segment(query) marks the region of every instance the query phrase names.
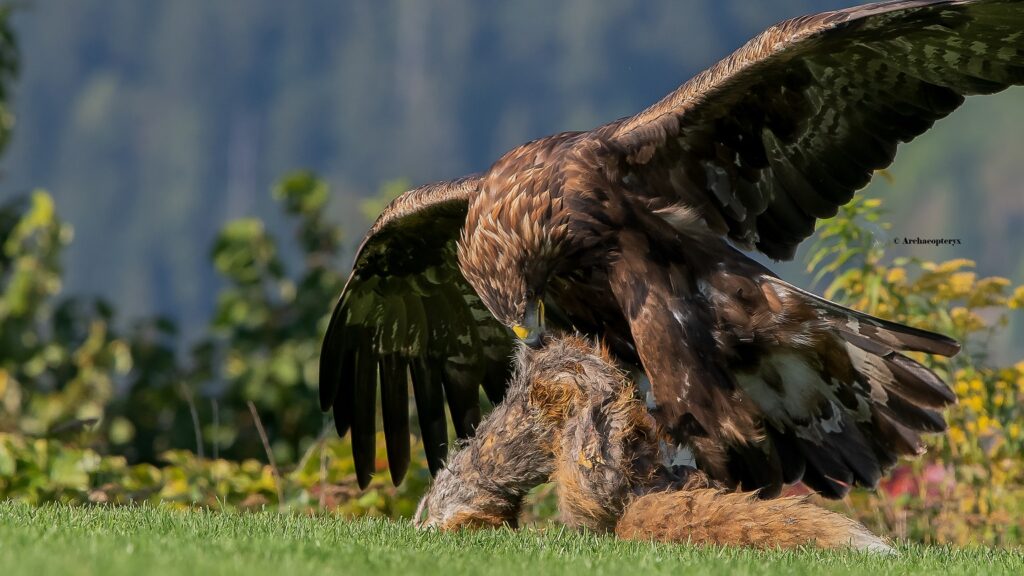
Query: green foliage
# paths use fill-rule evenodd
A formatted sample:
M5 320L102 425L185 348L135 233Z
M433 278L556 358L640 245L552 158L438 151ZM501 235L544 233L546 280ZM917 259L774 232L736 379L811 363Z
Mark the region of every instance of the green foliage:
M272 192L295 223L295 236L301 269L290 275L281 257L281 248L259 220L244 219L227 224L214 243L211 259L225 281L211 325L212 337L202 344L204 367L196 381L206 396L219 403L219 423L208 426L205 433L218 447L218 451L237 457L254 457L264 454L245 402L254 402L273 441L276 460L290 464L322 430L324 423L317 407L316 391L320 345L333 303L345 280L337 260L341 236L340 228L327 223L324 213L328 196L327 186L309 173L300 172L287 177Z
M376 476L366 490L359 491L349 443L335 438L314 443L298 464L284 472L254 459L234 460L200 458L188 450L170 450L161 455L159 466L147 463L131 464L122 456L102 454L91 448L75 446L63 441L0 433L0 500L13 499L36 505L48 502L126 504L167 504L180 508L203 507L227 511L263 508L269 506L282 510L310 512L328 510L341 515L355 517L368 515L412 518L419 495L428 483L429 474L422 460L414 461L402 487L394 487L386 470ZM382 434L378 439L378 452L382 460L386 452Z
M103 302L89 304L73 299L53 301L61 287L60 253L71 237L71 230L57 218L52 197L37 190L28 198L0 207L0 366L0 400L4 408L0 415L0 431L15 430L32 435L55 434L70 435L103 417L107 406L114 396L116 383L131 369L132 363L128 344L114 334L111 327L112 311Z
M877 316L956 337L963 344L963 352L951 360L918 355L914 358L931 366L953 386L960 402L945 412L950 425L949 434L928 436L930 449L926 456L910 465L897 469L877 493L857 492L850 499L863 520L881 530L922 541L963 543L1018 544L1024 539L1024 360L1013 366L992 366L987 351L993 336L1008 323L1012 312L1024 306L1024 286L1014 287L1008 279L997 277L979 278L972 270L974 263L964 259L935 262L903 257L887 260L888 242L877 240L887 228L880 200L857 197L834 218L821 223L807 268L819 278L831 278L824 296Z
M14 124L14 116L10 109L10 93L20 67L20 55L17 40L11 22L13 7L9 5L1 5L0 10L0 151L4 150L9 142Z
M363 217L366 221L371 223L375 221L389 203L403 193L411 188L411 183L406 179L399 179L384 183L380 188L376 195L360 202L360 211Z
M334 429L319 412L316 394L319 348L333 303L344 282L337 259L342 233L323 216L328 194L327 185L307 172L288 175L272 192L296 226L294 245L281 245L258 220L244 219L228 223L212 245L211 261L225 280L207 334L183 360L177 349L177 332L172 322L158 318L140 320L122 335L113 330L113 309L102 303L87 306L74 299L59 300L61 251L71 238L70 229L58 219L52 199L44 192L0 209L0 240L4 247L0 281L0 336L6 344L0 351L0 395L5 409L0 415L0 440L0 495L29 501L158 502L237 508L274 504L288 508L325 507L346 514L410 515L429 476L422 460L414 461L402 488L393 487L384 469L365 492L358 491L348 441L324 440ZM268 458L248 404L252 405L266 429L281 478L278 484L273 467L257 462ZM281 254L287 250L298 254L299 268L291 273ZM386 457L380 441L380 462Z
M276 461L290 466L320 434L326 424L317 407L316 391L319 348L333 302L345 278L339 273L340 229L326 221L324 214L328 192L325 183L303 171L286 177L272 192L295 227L294 245L281 245L258 219L242 219L227 223L212 245L211 262L224 280L206 336L196 343L185 360L178 357L175 326L157 318L136 324L128 341L136 366L129 376L128 394L116 401L116 412L135 438L122 449L135 460L155 462L160 454L175 448L189 447L202 454L242 459L267 457L247 404L252 401L267 430ZM283 251L289 250L300 265L293 272L284 263Z
M71 240L72 230L57 217L54 201L49 194L38 190L22 198L17 198L0 205L0 432L13 431L29 435L73 436L102 418L115 394L115 387L132 365L127 343L114 334L111 325L113 311L104 303L74 299L54 300L62 286L61 251ZM6 146L13 123L9 102L11 86L19 68L19 54L11 22L11 5L0 6L0 151Z

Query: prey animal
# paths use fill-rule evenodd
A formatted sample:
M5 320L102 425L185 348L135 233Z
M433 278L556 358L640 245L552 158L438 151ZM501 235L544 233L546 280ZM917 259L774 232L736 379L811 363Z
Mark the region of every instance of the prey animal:
M789 548L801 546L844 547L887 553L892 548L855 521L811 504L807 499L793 496L762 501L751 494L726 491L692 467L672 466L658 426L644 406L629 376L618 368L606 349L577 337L556 337L540 350L521 349L505 401L482 421L474 437L453 455L422 500L414 520L417 527L447 530L517 525L523 496L540 482L555 481L562 520L565 524L628 539L766 548Z
M775 25L641 113L583 132L562 133L527 143L505 154L484 173L407 191L385 209L364 239L328 326L320 361L320 403L333 413L339 435L351 432L358 481L365 486L374 470L378 388L391 477L401 482L410 458L410 387L428 462L434 473L442 467L448 443L445 402L459 438L469 437L480 419L479 386L495 404L504 397L516 338L526 346L542 346L546 326L599 336L617 360L646 375L651 390L650 414L675 445L691 451L698 468L723 485L775 496L785 484L801 481L827 497L840 497L854 485L873 486L898 457L922 452L921 434L945 429L940 410L956 398L940 377L904 352L951 356L960 348L953 339L850 310L788 284L743 252L756 250L774 259L789 259L820 218L830 217L894 157L898 144L912 140L961 105L967 95L994 93L1024 81L1024 0L899 0L797 18Z

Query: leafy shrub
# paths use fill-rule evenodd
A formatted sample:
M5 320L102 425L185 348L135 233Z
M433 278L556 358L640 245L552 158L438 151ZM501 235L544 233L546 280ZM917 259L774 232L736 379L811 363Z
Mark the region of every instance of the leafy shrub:
M824 295L873 315L954 336L964 345L964 351L952 359L915 356L953 384L959 402L945 413L950 425L948 435L928 435L929 452L920 460L898 467L875 493L860 491L851 495L850 504L861 519L883 532L926 542L957 543L1020 544L1024 536L1024 361L1008 367L992 366L987 349L994 335L1008 323L1011 312L1024 307L1024 286L1013 286L1009 279L997 277L978 278L972 261L961 259L938 262L899 257L886 264L886 243L877 242L869 227L885 228L880 200L859 197L842 209L838 217L822 223L807 268L819 278L831 277Z
M255 459L235 460L200 458L188 450L172 450L162 454L160 466L146 463L131 464L122 456L103 455L92 449L72 446L63 442L0 432L0 498L11 498L37 504L45 502L131 504L146 502L181 507L199 506L214 509L251 509L268 507L301 512L329 511L347 516L379 515L394 517L411 517L430 476L423 461L414 461L402 487L394 487L386 470L376 476L366 490L359 491L349 443L336 439L325 440L313 445L302 460L289 471L282 472ZM382 460L386 451L381 434L376 447Z
M182 359L173 322L158 317L138 321L122 334L115 330L115 311L106 303L61 297L60 254L71 238L70 228L58 219L52 197L41 191L0 208L0 401L0 495L41 502L54 500L129 502L162 500L181 505L236 506L328 507L348 514L410 515L427 477L423 461L412 462L408 481L396 490L384 470L365 493L358 491L348 442L324 439L334 428L318 410L316 392L319 347L333 303L342 285L344 267L337 263L341 233L323 217L329 192L323 182L302 171L284 179L273 191L296 230L294 246L280 246L259 220L245 219L228 223L214 242L210 258L225 280L208 334ZM299 254L300 268L290 275L280 253L288 248ZM266 458L284 467L280 485L267 483L272 468L257 461ZM267 452L253 417L253 409L267 432L271 454Z
M281 255L282 249L258 219L243 219L227 224L214 242L211 260L228 283L218 296L218 302L210 328L210 336L198 348L201 354L192 381L200 396L217 403L220 409L215 422L212 414L203 410L204 436L217 446L217 451L235 457L260 457L264 450L256 433L246 403L252 401L257 408L272 439L276 460L291 464L325 428L325 420L319 412L316 391L320 346L334 302L344 283L344 267L338 263L341 229L327 222L324 213L329 195L327 184L308 173L300 172L287 176L272 192L295 225L295 241L300 269L290 275Z
M52 197L37 190L28 198L16 200L0 208L0 363L0 431L18 431L28 434L69 434L103 417L114 395L116 384L132 367L128 343L117 337L111 326L113 311L103 302L86 303L78 299L53 300L61 288L60 250L70 239L70 229L58 220Z

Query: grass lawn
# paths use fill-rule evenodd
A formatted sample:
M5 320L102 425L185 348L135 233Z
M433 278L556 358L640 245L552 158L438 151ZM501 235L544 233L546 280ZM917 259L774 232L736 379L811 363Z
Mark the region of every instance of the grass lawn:
M1024 553L983 549L962 550L901 546L899 557L875 557L852 553L830 553L813 551L760 553L749 551L618 542L611 538L560 531L485 531L454 534L418 533L405 523L376 520L350 521L334 517L301 517L271 513L239 514L140 508L118 508L49 506L38 509L15 503L0 503L0 573L4 575L93 574L222 574L311 576L317 574L442 574L446 576L465 574L646 574L689 576L704 574L872 574L1024 574Z

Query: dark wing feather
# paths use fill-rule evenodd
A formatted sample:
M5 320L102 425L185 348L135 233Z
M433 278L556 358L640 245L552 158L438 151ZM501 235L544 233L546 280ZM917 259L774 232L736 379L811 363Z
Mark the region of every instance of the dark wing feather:
M690 447L700 468L718 481L774 497L785 483L800 480L827 497L841 497L854 485L875 486L883 473L902 455L918 455L923 448L918 434L945 430L940 410L955 401L954 395L936 374L903 354L909 350L952 356L960 347L944 336L888 322L839 306L783 282L761 266L715 238L710 242L691 241L673 233L671 225L639 212L638 225L621 229L609 273L609 286L624 313L640 359L651 383L655 417L677 444Z
M624 180L656 210L679 204L697 212L710 228L748 249L754 247L775 259L791 259L797 245L812 233L816 219L831 216L869 181L873 172L891 164L899 142L908 142L958 107L966 95L991 93L1024 82L1024 4L1018 0L919 0L888 2L798 18L775 25L644 112L598 129L598 134L619 149Z
M410 459L408 388L411 380L422 437L431 472L440 469L447 450L447 428L444 410L445 397L460 437L470 434L480 418L479 389L483 383L490 398L500 398L509 370L513 341L503 328L492 318L458 268L455 244L466 217L469 200L476 191L477 179L471 178L421 187L404 194L388 206L367 235L359 249L353 271L334 310L323 345L320 366L320 400L322 409L333 410L339 435L351 431L354 458L359 485L366 487L375 465L376 404L379 384L388 459L393 482L401 482Z
M410 460L410 446L408 440L410 434L408 412L409 399L408 372L408 358L399 354L391 354L381 357L379 365L381 392L382 420L385 436L387 456L391 477L400 479L404 477Z

